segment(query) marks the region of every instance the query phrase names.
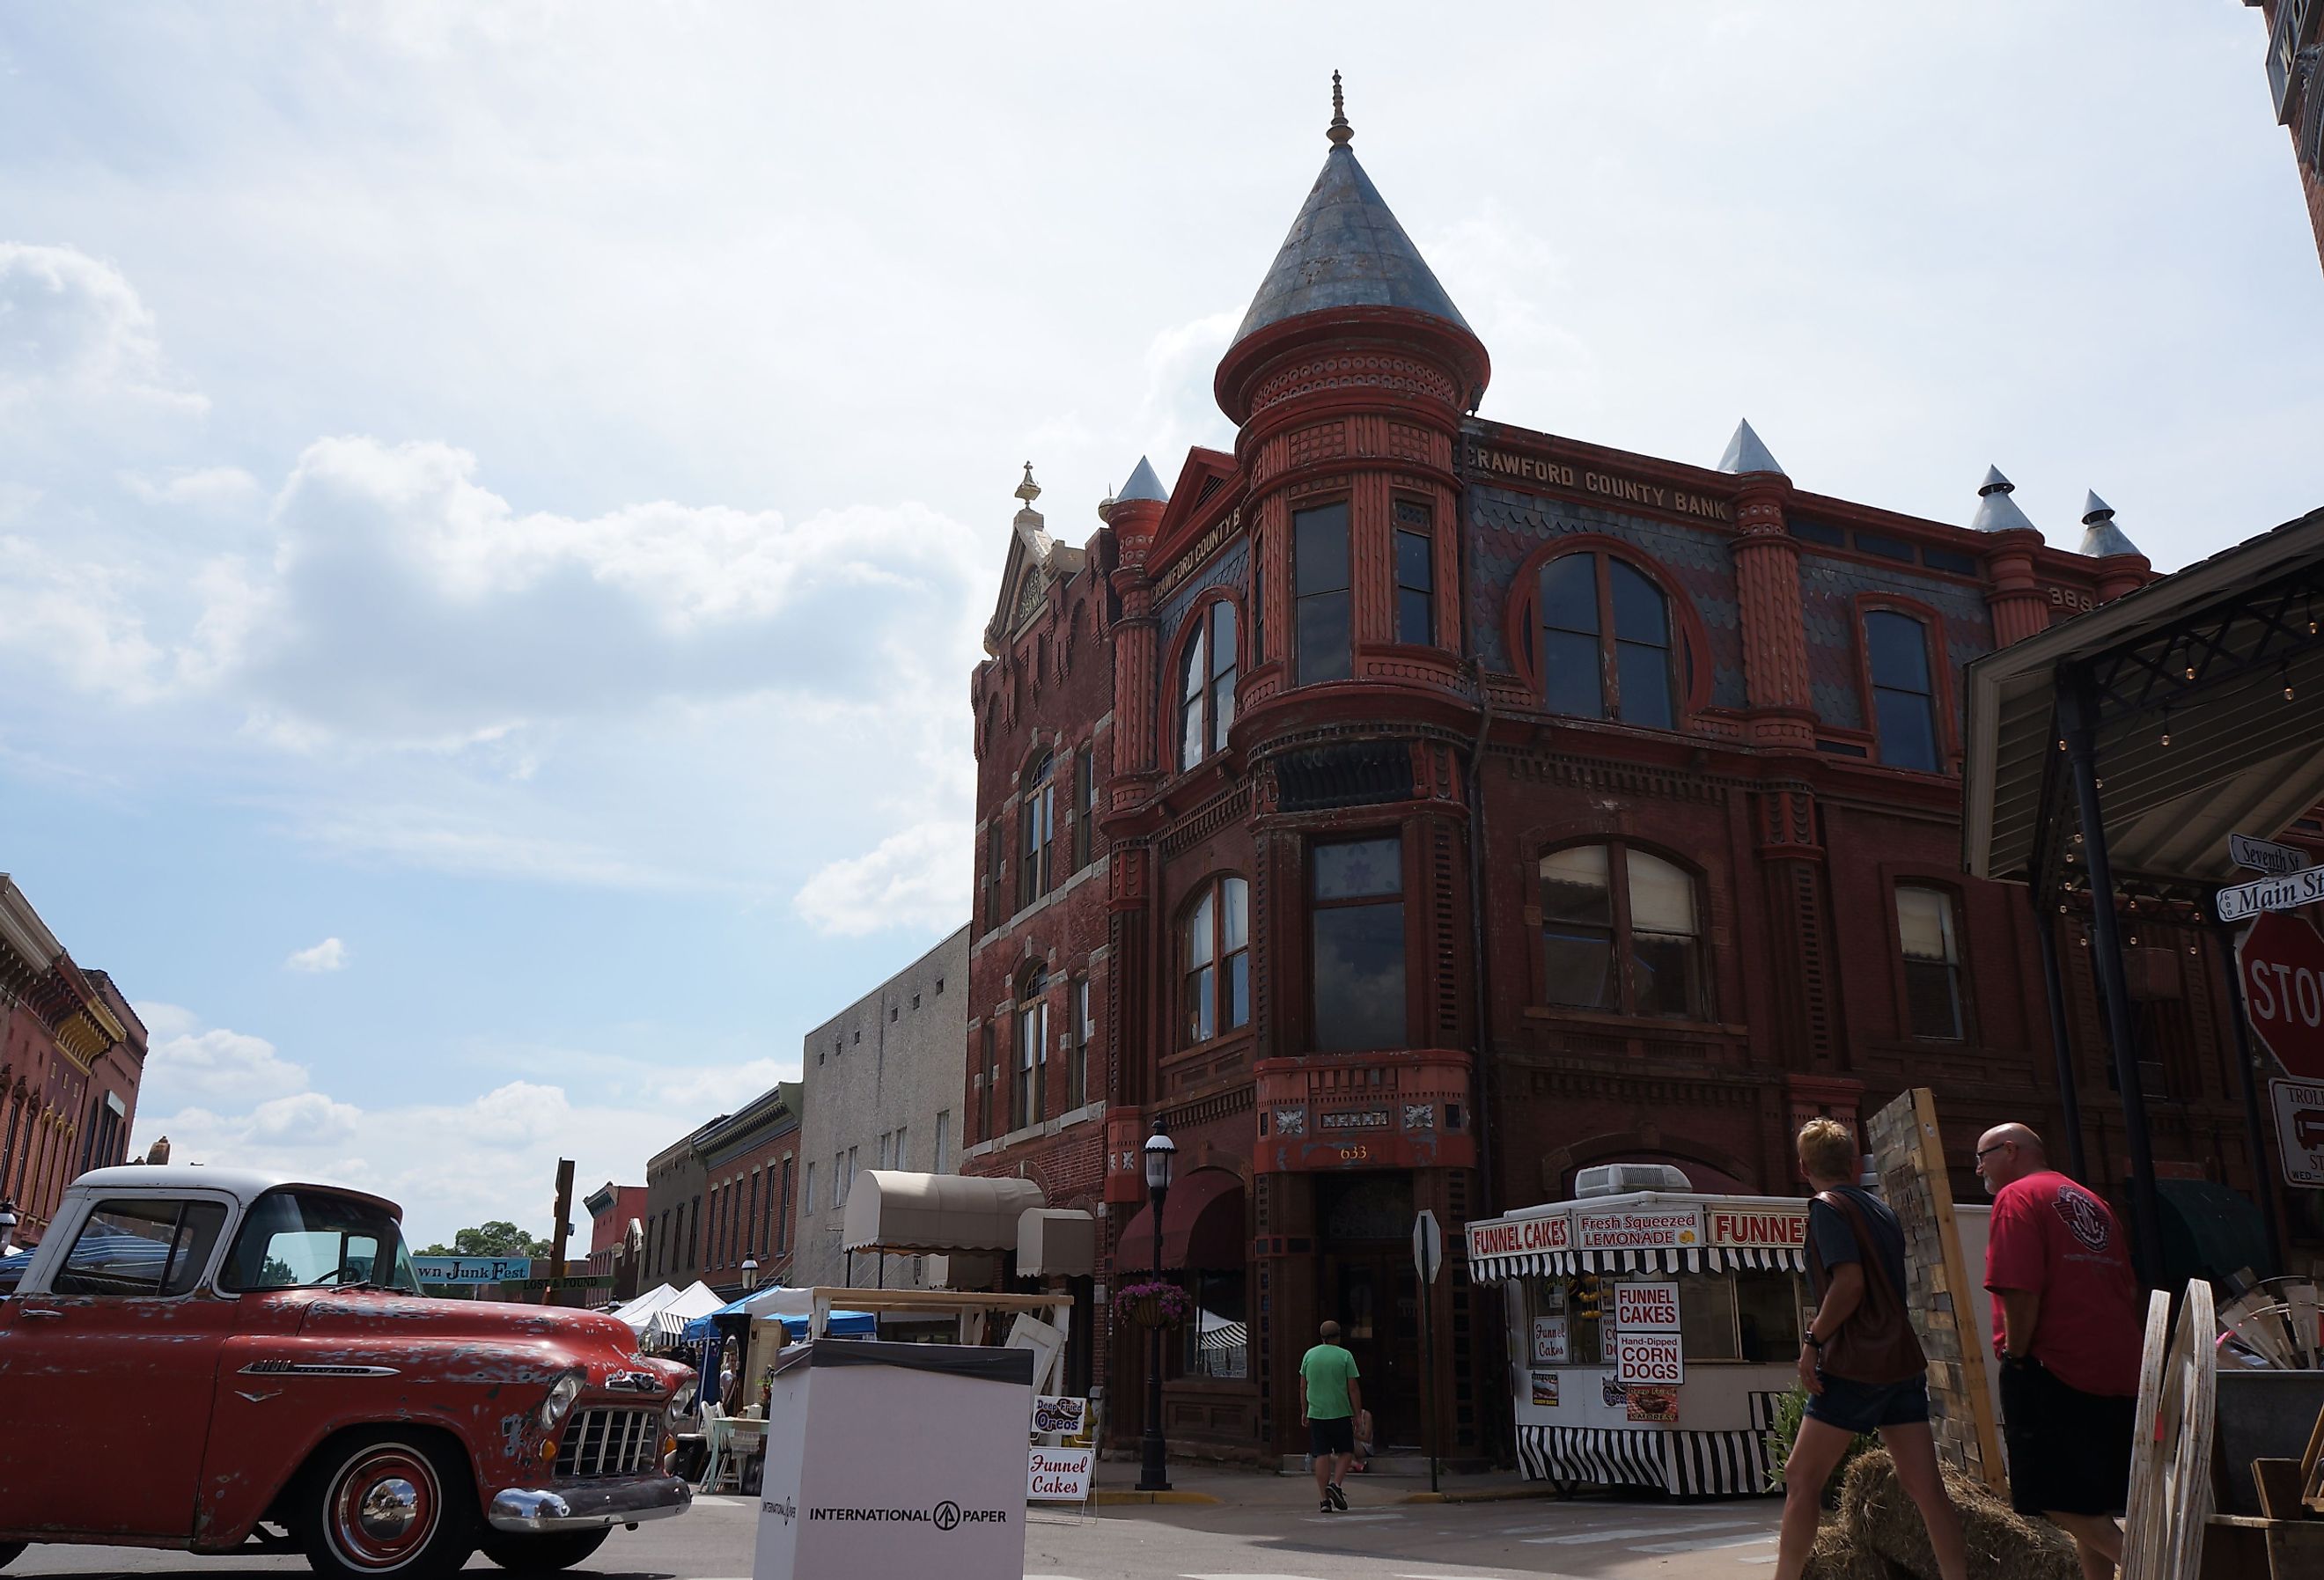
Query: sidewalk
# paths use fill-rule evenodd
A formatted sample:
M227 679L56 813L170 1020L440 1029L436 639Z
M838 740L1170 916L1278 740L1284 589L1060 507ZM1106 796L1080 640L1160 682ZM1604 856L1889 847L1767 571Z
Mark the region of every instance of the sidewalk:
M1305 1509L1316 1501L1312 1474L1172 1463L1168 1469L1170 1492L1155 1493L1135 1491L1140 1469L1133 1461L1106 1461L1100 1464L1093 1501L1100 1506L1142 1504L1221 1505L1235 1507ZM1516 1471L1438 1475L1439 1491L1432 1493L1425 1468L1416 1474L1390 1474L1376 1471L1348 1477L1350 1493L1369 1504L1489 1501L1553 1496L1549 1483L1526 1480Z

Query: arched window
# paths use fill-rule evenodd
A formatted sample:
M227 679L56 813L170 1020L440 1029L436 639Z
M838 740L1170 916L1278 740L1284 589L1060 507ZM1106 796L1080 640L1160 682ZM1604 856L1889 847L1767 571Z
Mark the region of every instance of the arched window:
M1020 809L1019 910L1049 892L1053 872L1053 846L1056 825L1055 760L1053 754L1043 753L1026 781Z
M1702 955L1697 886L1692 875L1662 857L1617 843L1568 846L1540 858L1545 1001L1550 1004L1655 1018L1705 1020L1711 1012Z
M1966 1035L1959 951L1951 896L1944 891L1928 886L1899 885L1896 890L1897 915L1906 993L1908 1031L1914 1038L1960 1041Z
M1020 1129L1043 1119L1047 1038L1047 972L1038 967L1026 975L1017 1008L1017 1052L1011 1105L1011 1129Z
M1526 640L1541 672L1545 704L1550 712L1584 717L1614 719L1655 728L1674 728L1678 717L1676 647L1669 601L1652 577L1604 550L1589 550L1560 555L1541 566Z
M1931 772L1941 771L1935 725L1935 705L1926 625L1922 621L1893 610L1875 609L1864 615L1864 634L1873 695L1879 761L1889 765Z
M1207 756L1223 751L1233 716L1238 653L1235 614L1232 604L1221 599L1207 605L1198 618L1198 631L1186 651L1180 693L1180 769L1192 768Z
M1206 886L1185 914L1181 929L1181 1041L1187 1046L1246 1025L1250 1017L1248 884L1241 877L1225 876Z

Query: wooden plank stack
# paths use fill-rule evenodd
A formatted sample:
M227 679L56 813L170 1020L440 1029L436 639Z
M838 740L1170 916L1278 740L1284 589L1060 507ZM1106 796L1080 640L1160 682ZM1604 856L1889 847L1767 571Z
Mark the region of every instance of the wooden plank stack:
M2157 1576L2200 1575L2200 1580L2310 1580L2324 1574L2324 1413L2320 1413L2300 1460L2256 1458L2248 1466L2263 1511L2259 1517L2211 1514L2204 1521L2199 1569L2149 1568L2139 1573ZM2311 1280L2277 1280L2251 1286L2217 1311L2215 1355L2227 1344L2259 1358L2271 1370L2324 1371L2324 1333L2319 1333L2317 1289ZM2157 1469L2139 1463L2133 1467L2132 1517L2154 1524L2156 1508L2170 1505L2173 1492ZM2140 1451L2143 1459L2155 1459L2145 1440L2150 1421L2158 1432L2170 1430L2172 1379L2169 1362L2164 1363L2154 1414L2142 1377ZM2134 1523L2126 1529L2126 1577L2132 1574ZM2182 1338L2190 1326L2195 1289L2209 1289L2200 1281L2190 1287L2188 1312L2182 1314ZM2216 1370L2209 1367L2209 1378L2180 1380L2187 1387L2207 1380L2216 1398ZM2164 1551L2183 1559L2183 1548L2172 1545L2165 1518ZM2242 1468L2214 1465L2214 1476ZM2154 1329L2149 1321L2150 1357Z

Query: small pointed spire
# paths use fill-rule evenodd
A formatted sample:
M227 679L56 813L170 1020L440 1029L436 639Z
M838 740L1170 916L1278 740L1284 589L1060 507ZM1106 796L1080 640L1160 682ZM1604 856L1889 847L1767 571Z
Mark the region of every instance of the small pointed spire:
M1110 483L1107 492L1096 507L1096 513L1101 522L1109 522L1117 498Z
M1971 530L1986 532L1998 532L2013 531L2038 531L2011 497L2015 485L1994 466L1990 466L1979 490L1980 503L1969 524Z
M1736 475L1766 474L1788 476L1745 419L1739 422L1719 465L1719 471Z
M1128 482L1124 485L1116 499L1116 503L1141 500L1166 503L1169 495L1147 457L1142 455Z
M1345 115L1341 73L1335 69L1333 74L1333 116L1327 130L1327 138L1335 148L1347 146L1351 141L1353 134L1351 126Z
M2087 494L2082 520L2086 529L2079 551L2086 557L2105 558L2121 555L2135 555L2141 552L2115 522L2115 511L2091 490Z
M1029 508L1043 492L1040 487L1034 480L1032 475L1032 464L1029 460L1024 464L1024 477L1013 493Z

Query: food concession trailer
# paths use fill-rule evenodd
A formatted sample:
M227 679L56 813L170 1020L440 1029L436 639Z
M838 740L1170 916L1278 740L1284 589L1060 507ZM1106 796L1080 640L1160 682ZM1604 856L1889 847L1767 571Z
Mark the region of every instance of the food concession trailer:
M1640 1171L1627 1165L1620 1171L1584 1170L1577 1198L1528 1208L1467 1226L1471 1279L1507 1284L1511 1384L1519 1461L1529 1480L1654 1487L1681 1495L1749 1495L1770 1491L1766 1435L1782 1396L1793 1387L1808 1294L1805 1270L1808 1199L1651 1189L1591 1195L1608 1176L1622 1184Z

